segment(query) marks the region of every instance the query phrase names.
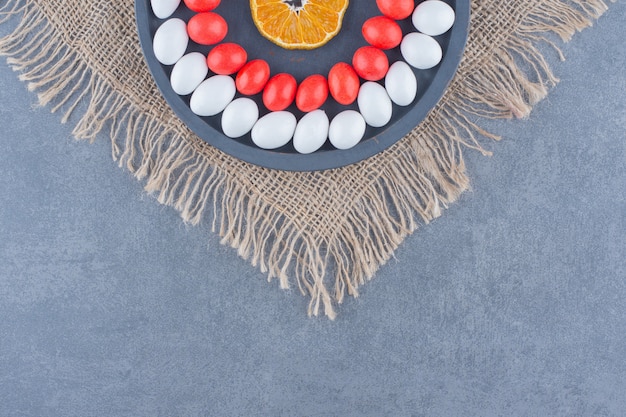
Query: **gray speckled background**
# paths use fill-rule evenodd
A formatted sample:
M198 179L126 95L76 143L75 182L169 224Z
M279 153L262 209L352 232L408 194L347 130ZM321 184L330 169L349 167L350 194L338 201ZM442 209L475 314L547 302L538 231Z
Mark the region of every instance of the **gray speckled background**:
M173 210L158 205L127 172L118 168L110 157L110 144L104 136L93 145L71 139L71 126L59 124L59 116L32 105L37 101L2 60L0 75L0 416L421 416L626 416L626 73L625 23L626 2L618 0L600 21L563 48L569 60L562 64L548 47L544 49L561 82L526 121L492 121L484 124L506 140L488 145L495 153L492 158L466 152L473 186L444 216L411 236L357 299L349 299L340 307L337 322L305 317L307 301L296 290L282 291L210 234L208 224L187 228Z

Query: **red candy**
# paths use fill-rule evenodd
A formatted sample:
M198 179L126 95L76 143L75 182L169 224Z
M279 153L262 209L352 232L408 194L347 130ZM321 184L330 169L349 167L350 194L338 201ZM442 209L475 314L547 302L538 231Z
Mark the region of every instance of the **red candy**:
M332 67L328 75L328 85L330 94L339 104L348 105L354 102L357 98L360 86L360 82L357 74L353 68L348 64L344 62L339 62Z
M297 83L295 79L292 75L285 73L279 73L270 79L264 89L263 94L263 102L266 108L271 111L280 111L285 109L291 105L295 99L297 88Z
M202 45L212 45L221 42L225 37L228 31L228 26L225 20L218 14L211 12L197 13L188 21L187 30L190 38L195 42Z
M317 75L312 75L304 79L299 86L296 95L296 105L298 109L304 112L309 112L317 109L322 106L327 99L328 95L328 84L326 79L323 75L315 74Z
M237 89L241 94L248 95L253 95L261 92L270 78L270 68L267 62L261 59L257 59L246 63L238 73L235 80Z
M376 0L377 5L382 14L392 19L397 20L402 20L406 18L412 14L415 8L414 0Z
M243 47L234 43L222 43L213 48L209 53L207 59L207 63L210 70L217 74L224 75L230 75L240 70L246 62L247 58L247 54Z
M366 41L371 45L377 48L384 49L391 49L397 46L401 43L403 36L402 30L398 24L393 20L385 16L377 16L367 20L363 25L362 29L362 33Z
M220 4L220 0L183 0L186 6L193 11L198 12L207 12L212 10L216 8Z
M366 46L358 49L353 56L353 67L357 74L362 78L369 81L377 81L384 78L389 68L388 58L383 51L372 46Z

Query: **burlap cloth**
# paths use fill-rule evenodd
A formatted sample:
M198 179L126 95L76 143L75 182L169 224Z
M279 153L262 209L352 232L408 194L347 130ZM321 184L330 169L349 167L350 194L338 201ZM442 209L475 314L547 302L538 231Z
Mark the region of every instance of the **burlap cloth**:
M112 157L130 170L161 203L175 207L191 225L208 220L226 243L272 278L277 277L282 288L295 285L311 297L309 314L335 316L333 304L342 301L345 294L356 296L358 289L385 263L402 241L420 225L436 217L469 186L462 153L468 147L487 153L478 141L490 136L475 124L482 117L524 117L556 81L537 47L543 41L568 40L574 32L587 26L607 8L603 0L472 0L471 32L460 68L444 97L423 123L396 145L381 154L355 165L330 171L307 173L281 172L253 166L223 154L192 134L170 109L157 90L145 63L136 33L133 0L9 0L2 8L3 15L20 15L14 32L0 41L0 51L33 91L38 91L40 103L64 112L63 122L78 108L81 114L74 131L76 138L93 139L104 130L112 137Z

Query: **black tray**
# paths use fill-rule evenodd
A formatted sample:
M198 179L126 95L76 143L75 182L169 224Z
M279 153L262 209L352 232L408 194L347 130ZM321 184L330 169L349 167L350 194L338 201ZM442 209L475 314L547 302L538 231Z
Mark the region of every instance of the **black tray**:
M444 55L440 65L428 70L414 70L418 83L418 92L415 101L407 107L393 106L393 117L386 126L379 128L368 127L360 143L348 150L337 150L327 141L321 149L311 154L298 154L290 143L276 150L264 150L253 144L249 134L241 138L233 139L224 135L221 130L221 114L211 117L198 117L189 108L189 96L181 97L171 89L169 78L173 66L164 66L156 60L152 47L152 40L155 32L164 21L156 18L151 11L150 0L135 0L137 28L144 55L157 85L167 102L186 125L205 141L226 153L245 161L262 166L281 170L310 171L336 168L354 163L375 155L397 142L421 122L440 99L454 75L462 56L468 34L470 15L470 0L444 0L455 10L456 20L452 30L436 38L442 47ZM299 81L314 73L326 75L333 64L341 61L351 63L353 52L366 43L361 34L361 27L367 19L380 14L374 0L352 0L345 15L340 33L323 47L309 51L291 51L278 47L263 37L256 28L251 17L248 0L223 0L216 10L229 23L229 31L223 42L237 42L248 51L248 59L262 58L269 62L273 74L280 72L289 72ZM330 97L323 107L330 119L342 110L357 109L356 102L350 106L341 106ZM194 13L182 3L173 15L187 22ZM387 51L390 64L402 59L400 47ZM187 52L196 51L207 54L211 47L197 45L190 40ZM404 34L414 31L410 17L400 23ZM263 105L260 94L252 97L259 104L260 118L268 112ZM289 109L299 121L303 114L293 104Z

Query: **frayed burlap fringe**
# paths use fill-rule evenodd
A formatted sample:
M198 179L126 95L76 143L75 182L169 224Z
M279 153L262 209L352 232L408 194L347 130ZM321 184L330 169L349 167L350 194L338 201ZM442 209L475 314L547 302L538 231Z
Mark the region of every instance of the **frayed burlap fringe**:
M109 58L93 52L107 43L90 45L101 34L71 33L72 18L64 19L64 8L77 9L68 2L21 0L10 0L1 10L0 21L19 14L20 20L13 33L0 40L0 51L32 91L37 91L40 105L52 105L52 111L63 109L65 123L79 107L82 114L73 132L77 138L93 140L106 128L112 140L112 157L146 183L144 187L162 203L176 208L187 223L198 224L211 212L215 231L244 258L280 283L281 288L289 288L293 276L301 292L310 295L309 314L318 315L322 310L331 319L335 317L334 302L341 303L346 295L358 296L358 287L370 279L408 235L437 216L469 186L461 151L467 147L489 154L480 143L482 137L496 138L478 127L475 116L494 118L527 116L535 103L547 95L549 87L557 82L538 48L542 41L554 45L552 33L565 40L589 25L607 9L602 0L521 0L508 2L477 0L472 3L472 28L461 67L445 96L424 122L394 147L367 161L340 169L318 173L277 172L245 164L214 149L195 137L173 114L160 97L143 62L134 30L131 0L103 8L109 20L115 20L117 36L126 40L113 51L132 65L123 72L130 79L125 85L119 73L104 64ZM89 11L99 0L84 1L80 9ZM91 29L80 21L82 31ZM111 31L97 26L105 35ZM92 15L80 16L86 22Z

